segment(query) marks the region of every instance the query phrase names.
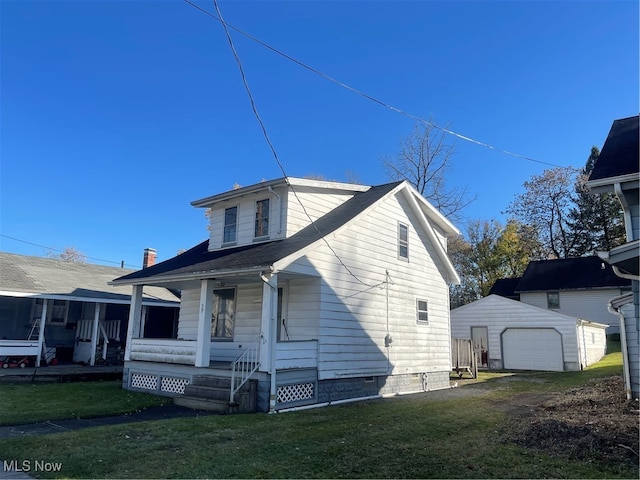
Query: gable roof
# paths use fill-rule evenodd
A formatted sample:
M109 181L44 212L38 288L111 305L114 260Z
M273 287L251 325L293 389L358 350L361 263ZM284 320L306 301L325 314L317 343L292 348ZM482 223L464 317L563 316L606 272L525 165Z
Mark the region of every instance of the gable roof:
M272 271L276 262L299 253L342 227L386 196L403 187L410 188L407 182L401 181L372 187L356 193L352 197L311 224L290 237L280 240L211 251L208 250L208 240L175 257L142 270L114 279L113 284L144 284L155 282L229 275L244 272ZM453 270L448 257L443 260L447 266Z
M489 292L488 295L495 295L516 300L519 300L520 296L516 292L517 287L522 277L517 277L515 278L507 278L497 279L494 283Z
M598 257L584 257L563 259L531 261L514 291L517 293L539 291L568 290L629 287L632 281L616 276L611 266Z
M131 288L123 286L113 286L108 284L112 279L132 270L85 263L72 262L63 260L21 255L4 252L0 252L0 295L11 296L28 296L64 298L80 301L96 301L108 303L130 303ZM145 287L143 302L149 304L164 304L171 302L177 304L179 298L165 288L157 287Z
M478 316L482 313L492 317L501 319L505 325L514 322L508 312L519 312L540 318L553 319L560 322L569 322L577 324L587 324L603 328L609 327L607 325L582 319L522 302L496 295L490 295L459 307L451 311L450 316L452 323L461 322L465 320L464 312L470 310ZM477 317L474 321L478 321ZM523 327L527 325L522 324Z
M603 146L597 161L589 178L589 182L611 178L622 177L632 174L638 174L639 170L640 135L640 116L636 116L615 120L613 123L607 138Z

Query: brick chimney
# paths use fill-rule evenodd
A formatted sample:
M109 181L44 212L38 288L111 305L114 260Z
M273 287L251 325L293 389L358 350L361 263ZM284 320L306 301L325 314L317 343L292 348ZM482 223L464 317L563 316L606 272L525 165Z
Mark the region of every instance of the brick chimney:
M151 266L155 265L156 261L156 256L157 254L155 249L151 248L145 248L144 251L143 264L143 268L151 267Z

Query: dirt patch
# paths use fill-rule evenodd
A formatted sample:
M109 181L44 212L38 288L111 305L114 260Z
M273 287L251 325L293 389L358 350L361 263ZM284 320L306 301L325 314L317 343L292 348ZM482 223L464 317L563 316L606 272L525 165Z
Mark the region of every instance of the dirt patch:
M630 462L638 466L639 458L639 424L638 401L626 401L622 379L616 376L592 381L588 385L562 393L548 394L529 393L515 396L508 400L497 403L496 406L505 410L512 418L512 422L500 433L503 442L516 444L548 453L555 456L567 455L576 458L606 463Z

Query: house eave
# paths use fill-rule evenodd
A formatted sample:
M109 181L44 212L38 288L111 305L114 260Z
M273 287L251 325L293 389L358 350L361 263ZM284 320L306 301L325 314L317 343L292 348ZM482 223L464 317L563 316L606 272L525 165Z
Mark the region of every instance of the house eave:
M74 295L40 293L5 291L0 291L0 296L20 298L75 301L80 302L128 305L131 303L131 299L118 299L98 297L86 297ZM143 298L142 305L155 306L178 307L180 302L178 301L173 302L164 300L152 300L147 298Z
M610 177L586 181L586 186L595 193L599 193L614 192L614 184L620 184L624 189L631 188L638 188L638 184L640 181L640 174L637 172L627 174L614 177Z
M150 276L127 280L115 280L108 283L111 285L129 285L133 286L138 285L160 285L170 283L207 279L227 279L241 276L254 275L267 272L269 273L273 272L273 266L257 266L245 269L227 270L217 270L199 271L180 274L171 274Z

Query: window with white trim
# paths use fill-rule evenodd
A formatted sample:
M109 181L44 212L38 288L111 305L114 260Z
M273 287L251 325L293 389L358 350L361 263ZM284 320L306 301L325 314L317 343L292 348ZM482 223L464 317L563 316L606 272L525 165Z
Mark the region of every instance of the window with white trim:
M401 258L408 259L409 240L408 239L408 226L399 222L398 227L398 256Z
M237 225L237 206L225 208L224 217L223 244L236 243Z
M428 300L418 299L417 298L416 303L417 316L416 317L417 323L422 324L428 324Z
M256 238L267 237L269 234L269 198L257 201L256 204L255 224L254 237Z

